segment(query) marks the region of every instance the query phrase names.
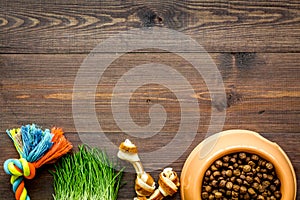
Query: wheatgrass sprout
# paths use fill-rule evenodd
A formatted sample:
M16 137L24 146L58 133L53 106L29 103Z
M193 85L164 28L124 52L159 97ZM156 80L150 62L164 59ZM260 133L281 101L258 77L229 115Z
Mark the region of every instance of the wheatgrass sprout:
M116 170L118 166L105 152L95 148L89 148L85 146L79 146L79 151L63 157L59 163L55 165L55 169L52 173L54 178L54 195L53 193L54 200L64 200L68 199L77 200L117 200L118 191L120 187L123 169L118 171Z

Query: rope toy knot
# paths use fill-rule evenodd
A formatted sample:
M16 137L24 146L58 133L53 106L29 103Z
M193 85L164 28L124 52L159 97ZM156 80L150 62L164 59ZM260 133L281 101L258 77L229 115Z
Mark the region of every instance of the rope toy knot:
M43 130L34 124L29 124L20 128L11 129L6 131L8 135L12 140L16 149L20 156L20 159L9 159L4 162L4 170L7 174L11 176L10 182L11 182L13 191L14 191L16 200L30 200L25 187L24 186L24 178L29 179L34 179L36 172L36 168L38 168L45 164L49 164L54 162L60 157L68 152L72 148L72 144L63 136L63 132L61 128L55 127L52 128L51 131L48 129Z
M10 182L11 182L13 190L15 194L15 198L18 200L30 200L29 195L28 197L27 191L25 187L23 177L27 179L33 179L35 175L36 169L34 165L23 158L19 158L21 159L9 159L4 162L4 171L11 176Z
M23 176L27 179L33 179L35 176L36 169L34 165L23 158L19 158L21 159L9 159L5 161L4 166L4 171L8 174L12 176L18 177Z

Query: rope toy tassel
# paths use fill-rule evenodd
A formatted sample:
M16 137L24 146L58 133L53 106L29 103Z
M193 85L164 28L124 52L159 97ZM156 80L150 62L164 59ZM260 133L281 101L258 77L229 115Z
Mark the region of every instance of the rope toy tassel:
M60 157L65 154L72 149L72 144L64 137L62 128L53 127L51 130L47 129L43 130L38 127L34 124L30 125L27 125L20 128L8 130L6 131L9 136L12 140L21 159L9 159L4 162L4 170L8 175L12 175L10 181L12 185L12 189L15 194L15 200L31 200L27 193L24 182L24 178L28 179L32 179L35 177L36 169L40 167L45 164L53 163Z

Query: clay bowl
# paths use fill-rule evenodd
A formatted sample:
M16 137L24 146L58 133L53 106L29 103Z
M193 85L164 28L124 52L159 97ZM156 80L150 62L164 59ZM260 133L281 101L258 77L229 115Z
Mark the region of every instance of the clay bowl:
M202 181L205 172L215 160L225 155L237 152L246 152L256 154L268 161L272 162L275 168L277 175L281 182L281 190L282 196L281 200L295 200L297 190L295 173L292 165L289 159L283 150L276 144L266 139L256 132L245 130L228 130L213 135L207 138L198 145L191 153L187 159L182 170L181 177L181 198L184 200L201 200L201 195Z

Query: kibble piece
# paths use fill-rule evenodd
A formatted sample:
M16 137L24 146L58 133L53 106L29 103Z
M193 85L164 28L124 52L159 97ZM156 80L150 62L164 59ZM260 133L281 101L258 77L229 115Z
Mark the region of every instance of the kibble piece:
M236 158L232 157L231 159L230 157L230 163L232 163L232 164L236 163Z
M255 182L260 183L261 182L259 177L257 175L255 178L254 176L254 181L257 181Z
M235 169L239 167L239 164L238 163L234 163L233 165L233 169L234 167Z
M268 192L270 191L264 191L261 195L264 197L268 197Z
M273 164L269 162L267 164L266 162L266 167L268 170L272 170L273 168Z
M229 165L229 163L224 163L223 162L222 167L227 168Z
M251 171L247 173L244 173L248 176L253 176L255 174Z
M260 166L257 166L256 168L256 172L260 172Z
M276 179L274 182L274 183L276 186L280 186L280 184L281 184L279 179Z
M230 197L231 195L231 191L229 190L227 190L225 194L226 196Z
M259 160L259 157L256 155L254 153L251 157L252 160L257 161Z
M274 185L270 185L270 187L269 187L272 192L275 192L276 190L276 186Z
M237 192L239 191L240 187L239 185L233 185L233 190Z
M237 177L236 181L240 186L243 182L242 179L238 178Z
M265 179L267 179L268 175L265 173L264 172L262 178Z
M224 170L223 169L221 173L222 177L226 177L226 171Z
M243 181L246 177L244 174L241 174L240 177Z
M275 190L274 195L277 199L280 199L281 197L281 192L280 191L276 191Z
M240 188L240 192L241 194L245 194L247 192L247 188L245 186L241 186Z
M247 192L244 196L244 200L250 200L250 196Z
M225 173L227 177L231 177L232 175L232 170L227 170Z
M207 170L205 174L205 176L210 176L211 175L211 171L209 170Z
M267 178L268 180L272 181L273 179L273 175L269 174L268 173Z
M270 182L268 181L263 181L262 184L265 188L269 186L270 184Z
M218 198L222 198L222 196L223 196L221 192L216 192L215 194L215 198L220 199Z
M210 192L212 189L212 187L208 185L208 186L205 187L205 191L208 192Z
M260 172L265 173L267 172L267 169L265 168L261 168Z
M209 200L214 200L215 198L213 194L209 195L209 199L208 197Z
M260 165L264 167L266 165L266 161L261 159L259 161L259 165Z
M251 186L250 185L246 180L243 180L243 185L247 186Z
M212 171L217 171L219 169L214 165L212 165L211 168Z
M259 185L258 188L258 192L263 193L265 191L265 187L263 185Z
M245 180L250 184L253 182L253 178L251 176L247 176Z
M230 157L228 155L223 157L223 161L226 163L228 163L230 159Z
M231 193L232 197L238 197L239 193L238 195L238 192L232 191L232 195Z
M249 188L248 191L248 193L252 196L256 194L255 190L253 188Z
M258 195L257 200L265 200L264 196L260 195Z
M262 173L257 173L256 176L261 179L262 177Z
M240 176L240 174L241 174L239 169L235 169L233 172L233 175L236 176Z
M246 163L248 163L251 159L248 155L245 160Z
M231 182L235 182L236 178L235 176L231 177L230 180Z
M255 163L255 162L251 160L248 162L248 166L249 165L253 168L254 168L256 164Z
M250 172L252 168L251 167L250 165L244 165L243 170L245 173Z
M204 199L208 199L209 195L208 192L203 192L202 195L203 200Z
M217 187L218 181L217 180L213 180L211 183L211 184L213 187Z
M247 155L246 157L246 153L242 153L244 152L240 153L239 154L239 158L243 160L246 159Z
M244 172L243 171L244 165L240 164L238 168L239 170L240 168L241 173L244 174L246 173Z
M227 182L226 184L226 188L229 190L231 190L233 186L233 183L231 182Z
M225 180L221 180L219 184L220 189L221 188L224 188L226 185L226 181Z
M216 168L218 168L222 167L222 163L223 164L221 160L217 160L216 162L215 160L215 164Z
M213 174L214 177L219 177L221 175L220 171L215 171Z
M255 181L252 185L253 188L257 190L259 185L260 184L256 182Z

